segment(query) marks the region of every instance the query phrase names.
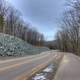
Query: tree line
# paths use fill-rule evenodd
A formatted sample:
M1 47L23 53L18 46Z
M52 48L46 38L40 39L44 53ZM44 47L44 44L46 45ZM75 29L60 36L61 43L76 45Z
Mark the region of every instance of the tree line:
M0 33L3 33L12 35L20 38L28 42L29 43L33 44L34 45L39 45L37 46L43 45L44 39L44 35L40 33L35 29L33 28L34 29L30 28L31 26L31 25L25 22L24 21L22 17L20 12L14 8L4 0L0 0Z
M57 49L59 49L63 51L66 51L75 53L76 55L80 55L80 0L74 0L69 2L68 2L66 10L63 14L61 25L61 29L57 32L56 39L56 45Z

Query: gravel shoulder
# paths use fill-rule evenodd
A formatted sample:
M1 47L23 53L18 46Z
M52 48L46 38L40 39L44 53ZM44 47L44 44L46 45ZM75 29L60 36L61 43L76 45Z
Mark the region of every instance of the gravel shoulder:
M74 55L70 53L66 53L64 56L59 68L54 79L55 80L80 80L80 57Z

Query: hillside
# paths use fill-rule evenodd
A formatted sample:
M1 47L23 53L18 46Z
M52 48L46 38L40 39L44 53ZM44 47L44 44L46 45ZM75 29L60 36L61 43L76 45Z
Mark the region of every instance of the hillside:
M52 40L54 41L46 41L44 44L45 46L51 49L54 49L55 51L56 47L56 40Z
M49 50L49 49L44 47L42 48L37 48L20 39L16 37L12 36L11 36L7 34L0 33L0 56L20 56L29 55L41 53L41 52Z

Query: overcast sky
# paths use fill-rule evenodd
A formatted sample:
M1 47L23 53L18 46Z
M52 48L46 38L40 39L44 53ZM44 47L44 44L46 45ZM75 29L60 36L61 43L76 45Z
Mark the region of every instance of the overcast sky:
M48 39L46 40L50 40L54 39L55 33L57 32L58 28L58 22L61 17L63 10L64 12L65 5L64 7L65 1L66 0L8 0L13 6L21 12L23 16L25 21L30 23L35 27L39 30L37 31L39 31L44 34L46 35L44 36Z

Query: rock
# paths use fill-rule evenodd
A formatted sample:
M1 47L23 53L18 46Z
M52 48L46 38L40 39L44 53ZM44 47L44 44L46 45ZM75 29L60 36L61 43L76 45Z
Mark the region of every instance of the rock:
M38 54L44 51L48 51L50 49L43 47L45 48L37 48L20 39L16 37L12 36L11 36L7 34L0 33L0 56L22 56L27 55Z

